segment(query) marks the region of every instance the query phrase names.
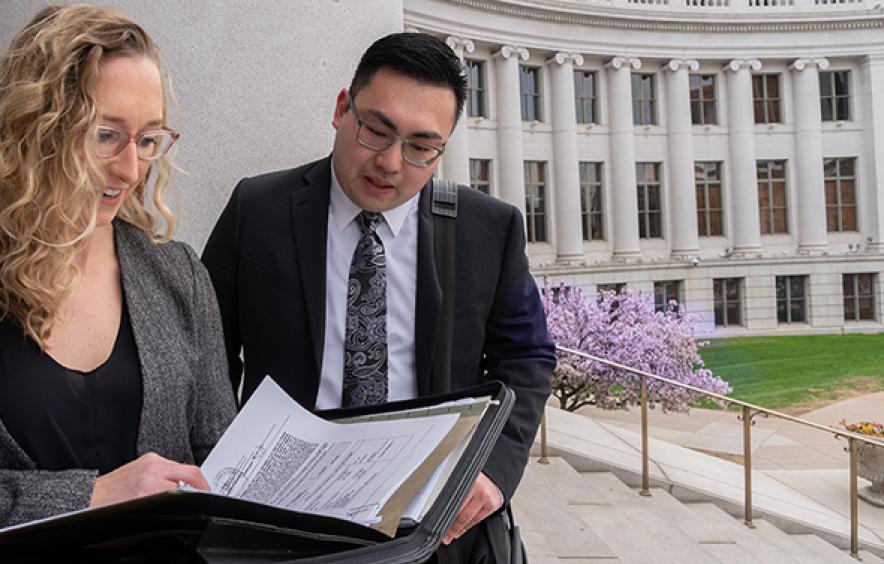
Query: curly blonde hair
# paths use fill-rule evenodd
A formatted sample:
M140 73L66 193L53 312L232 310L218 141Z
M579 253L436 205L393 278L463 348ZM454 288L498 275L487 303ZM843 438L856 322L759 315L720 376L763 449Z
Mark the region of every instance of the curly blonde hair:
M91 154L100 116L94 94L102 59L113 56L145 56L160 66L157 48L144 30L125 15L107 7L80 5L45 8L14 38L8 51L0 56L0 318L10 315L43 349L63 303L80 277L73 259L87 237L94 231L105 175L102 163ZM171 175L171 162L165 157L153 163L150 172L125 201L116 217L145 231L156 243L169 241L175 223L164 199ZM147 208L146 197L151 176L155 184L152 193L154 212ZM167 120L165 99L162 119ZM158 227L161 215L165 228Z

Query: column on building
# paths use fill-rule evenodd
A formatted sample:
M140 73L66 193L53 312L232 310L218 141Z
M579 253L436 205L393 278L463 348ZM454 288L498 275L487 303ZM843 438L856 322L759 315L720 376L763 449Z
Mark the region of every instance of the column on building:
M863 195L869 202L868 209L859 208L863 221L862 226L864 239L868 240L867 251L884 253L884 193L875 187L884 186L884 109L879 102L884 99L884 54L876 54L864 57L861 66L860 88L853 98L861 104L863 120L863 153L859 155L862 168L860 172L863 176Z
M828 249L825 194L824 189L819 72L828 68L829 62L824 58L798 58L790 66L788 70L792 71L795 108L795 175L797 186L798 235L798 252L821 252Z
M612 227L613 259L629 259L640 258L637 193L636 183L634 133L631 85L631 71L641 69L641 60L634 58L617 56L610 60L605 66L607 74L610 133L609 137L610 145L611 188L608 192L611 196L612 217L609 223Z
M753 95L751 71L758 71L763 67L758 59L734 59L723 68L727 73L727 95L731 177L728 191L731 195L732 220L730 224L733 230L731 237L734 253L756 253L761 250L760 237L760 227L755 157Z
M466 103L463 108L457 124L447 142L443 162L443 172L445 178L466 185L470 184L469 160L468 127L466 120ZM473 41L459 36L449 36L445 41L463 63L465 54L474 52L475 47Z
M691 116L689 82L689 70L696 72L699 68L699 61L691 59L673 59L663 66L666 84L667 103L668 153L668 164L670 182L669 191L671 202L669 215L671 219L672 255L679 256L691 256L699 253L696 193L694 177L692 121Z
M574 89L574 64L581 65L584 58L579 54L558 52L547 61L550 69L552 99L551 100L554 154L554 163L557 260L561 262L578 262L584 259L581 214L581 206Z
M519 60L528 61L529 52L524 48L507 45L492 54L495 68L497 120L499 187L500 197L518 208L524 216L526 205L523 163L522 130L519 77Z

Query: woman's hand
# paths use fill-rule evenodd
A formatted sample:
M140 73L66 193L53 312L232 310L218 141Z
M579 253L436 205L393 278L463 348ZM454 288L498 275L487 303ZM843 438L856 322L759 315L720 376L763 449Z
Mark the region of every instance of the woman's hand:
M195 488L207 491L211 489L198 467L179 463L166 459L154 453L147 453L135 460L122 466L111 472L96 479L89 506L93 507L123 501L170 490L177 489L180 480Z

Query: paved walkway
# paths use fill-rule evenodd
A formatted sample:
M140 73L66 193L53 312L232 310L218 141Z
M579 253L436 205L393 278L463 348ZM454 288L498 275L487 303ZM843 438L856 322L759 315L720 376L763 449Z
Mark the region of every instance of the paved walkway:
M844 440L837 440L830 434L805 426L775 418L757 416L752 431L752 467L761 470L804 470L845 469L849 463ZM687 414L664 414L657 410L649 411L649 432L652 437L696 450L741 457L743 453L742 423L737 419L738 411L693 409ZM840 428L839 422L844 419L850 422L865 420L884 420L884 391L835 403L799 417L822 425ZM605 422L615 423L627 429L640 432L640 411L636 408L626 411L607 411L591 407L583 407L577 413Z
M828 433L785 421L759 418L752 430L755 508L773 517L778 515L843 535L847 532L849 521L849 464L844 441L835 439ZM688 499L691 491L710 493L715 497L731 501L735 507L742 505L742 467L723 460L701 455L695 451L719 453L735 461L742 453L742 425L735 412L696 409L687 414L663 414L653 410L649 416L651 470L652 478L670 483ZM592 470L595 464L631 472L640 468L640 412L636 409L626 412L615 412L583 407L579 412L584 418L556 410L548 410L550 445L579 469ZM884 414L884 391L837 403L804 415L804 419L836 428L841 418L851 421L881 419ZM860 500L861 538L884 548L884 510ZM860 479L860 487L867 485L867 481Z

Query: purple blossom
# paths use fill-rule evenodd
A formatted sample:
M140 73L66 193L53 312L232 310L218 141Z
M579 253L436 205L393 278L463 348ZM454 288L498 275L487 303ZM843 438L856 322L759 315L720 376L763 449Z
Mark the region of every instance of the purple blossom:
M686 313L683 307L672 301L665 311L655 311L652 296L624 289L619 293L612 291L601 292L596 296L587 296L580 290L562 286L554 289L547 285L542 292L542 299L546 312L549 331L556 344L721 394L729 394L732 388L726 382L706 368L697 350L707 343L694 339L693 324L696 317ZM566 353L557 351L558 361L553 380L553 392L563 409L573 411L585 405L593 404L604 409L623 409L640 404L640 376ZM699 394L676 386L648 379L649 407L660 405L663 411L687 412L689 405L698 399Z

